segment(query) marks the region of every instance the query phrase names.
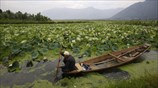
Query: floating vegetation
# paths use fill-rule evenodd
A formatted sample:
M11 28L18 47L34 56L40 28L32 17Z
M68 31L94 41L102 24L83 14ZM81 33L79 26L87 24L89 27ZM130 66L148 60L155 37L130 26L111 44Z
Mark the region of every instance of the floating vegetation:
M0 24L0 56L0 63L1 63L7 66L18 56L21 56L20 60L23 60L24 54L26 53L30 55L29 59L33 59L31 60L36 61L42 60L45 55L47 55L48 59L53 57L53 58L58 55L59 48L62 46L64 49L71 51L73 55L80 56L88 57L97 56L102 54L106 52L109 52L118 50L130 47L131 46L147 43L153 44L152 45L155 49L158 45L157 37L158 38L157 32L158 34L158 30L156 26L142 25L133 25L133 23L131 23L132 25L127 24L121 25L123 24L118 24L113 21L110 22L114 22L112 24L108 21L94 21L92 22L85 23L67 24ZM50 51L55 52L55 56L48 55L46 54ZM156 22L149 21L147 24L151 24ZM137 23L141 23L140 20L139 22L135 22Z

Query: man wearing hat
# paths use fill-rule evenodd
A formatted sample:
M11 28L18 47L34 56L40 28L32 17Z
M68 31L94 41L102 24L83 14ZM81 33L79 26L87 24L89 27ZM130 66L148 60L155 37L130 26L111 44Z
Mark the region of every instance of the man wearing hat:
M72 57L68 51L63 51L65 52L60 52L60 53L64 58L63 60L64 64L66 65L61 67L63 72L68 72L76 69L75 64L75 60L73 56Z

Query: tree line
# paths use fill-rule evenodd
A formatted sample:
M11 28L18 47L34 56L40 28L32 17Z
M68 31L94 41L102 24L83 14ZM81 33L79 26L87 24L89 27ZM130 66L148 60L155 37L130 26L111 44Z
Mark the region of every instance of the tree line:
M45 16L41 15L41 13L40 12L36 14L30 14L26 12L24 13L20 12L22 11L15 12L15 13L9 10L3 11L0 9L0 20L17 20L30 21L50 21L51 19Z

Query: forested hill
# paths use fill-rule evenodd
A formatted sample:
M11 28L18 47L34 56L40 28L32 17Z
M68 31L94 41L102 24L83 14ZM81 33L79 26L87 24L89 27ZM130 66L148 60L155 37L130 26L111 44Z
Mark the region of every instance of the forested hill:
M111 18L112 19L128 20L136 19L145 20L158 20L158 1L156 0L147 0L143 2L139 2L132 5L118 13Z
M24 13L23 13L19 11L15 13L9 10L3 11L0 9L0 21L14 21L12 20L16 21L16 20L20 21L18 20L23 21L50 21L51 19L45 16L41 15L41 13L34 14L30 14L26 12Z

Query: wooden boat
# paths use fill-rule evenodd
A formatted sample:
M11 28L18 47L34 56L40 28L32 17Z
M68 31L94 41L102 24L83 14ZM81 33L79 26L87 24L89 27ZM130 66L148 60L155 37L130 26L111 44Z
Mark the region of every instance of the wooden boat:
M149 44L143 44L145 45L136 46L122 50L106 54L93 58L89 60L78 63L75 64L75 65L77 69L69 72L66 74L72 74L83 73L94 72L103 70L112 68L120 66L128 63L136 59L141 55L148 50L149 50L150 46ZM85 67L86 65L86 69Z

